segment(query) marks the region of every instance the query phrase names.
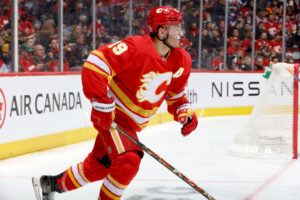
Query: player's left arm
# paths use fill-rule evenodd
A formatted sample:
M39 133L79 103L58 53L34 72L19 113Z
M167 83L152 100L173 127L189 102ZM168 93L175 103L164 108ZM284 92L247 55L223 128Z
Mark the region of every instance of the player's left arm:
M194 111L193 110L191 105L186 96L185 89L190 73L191 67L191 60L189 56L187 56L186 60L184 63L185 65L181 68L179 68L177 72L173 75L173 81L170 89L167 93L166 98L166 102L168 106L168 112L174 116L174 120L177 121L183 125L181 131L182 135L185 136L189 135L189 134L197 128L198 122L197 117Z

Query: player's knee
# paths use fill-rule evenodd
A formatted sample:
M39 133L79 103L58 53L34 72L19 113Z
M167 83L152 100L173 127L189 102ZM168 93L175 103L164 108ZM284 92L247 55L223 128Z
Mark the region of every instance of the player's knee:
M131 152L126 152L118 156L114 162L114 167L118 168L118 173L122 174L126 174L126 176L123 176L124 180L119 180L125 184L126 184L132 180L138 172L141 160L141 159L137 152L133 151L129 151Z
M102 180L107 175L109 171L108 169L111 161L110 160L107 155L104 155L103 157L95 159L92 159L89 155L84 161L83 166L83 172L88 179L93 182L93 181Z
M123 169L125 173L129 173L131 172L136 174L138 170L140 165L141 159L137 153L137 152L132 151L134 152L127 152L121 155L121 159L123 163Z

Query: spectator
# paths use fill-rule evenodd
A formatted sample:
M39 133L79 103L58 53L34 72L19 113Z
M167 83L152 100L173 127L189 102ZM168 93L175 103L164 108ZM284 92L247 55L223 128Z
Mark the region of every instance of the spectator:
M0 58L0 73L3 73L10 72L10 65L8 65L9 61L9 44L5 43L7 44L3 44L1 48L2 54Z
M260 38L262 33L265 32L266 32L264 24L264 22L259 22L257 28L256 26L255 37L256 40Z
M73 24L71 33L70 38L70 43L75 43L77 38L78 38L78 37L82 32L82 26L80 25L74 25Z
M26 13L22 13L24 14L21 14L19 22L19 30L22 34L24 36L28 36L34 34L35 31L33 26L31 22L28 19L28 15Z
M11 43L11 37L12 33L11 30L11 26L9 23L4 26L4 30L1 32L0 36L0 40L3 44L7 43Z
M248 55L251 54L252 50L252 31L250 31L249 33L248 31L247 37L241 42L241 46Z
M242 62L242 64L239 69L242 71L251 71L252 67L251 69L252 64L251 66L252 60L250 56L245 56Z
M270 61L271 55L271 51L269 47L265 46L263 46L260 51L259 55L260 55L265 59L263 60L264 66L267 66Z
M268 21L264 23L265 29L270 35L272 37L277 33L279 32L278 25L276 21L275 20L275 15L273 14L269 14L268 19Z
M237 38L239 42L241 42L239 33L238 29L235 28L235 30L234 28L231 35L233 35L228 38L228 42L229 46L232 46L232 40Z
M225 21L222 19L220 19L218 23L218 27L220 31L220 36L221 34L224 38L225 28Z
M47 51L46 55L52 60L53 59L58 59L58 42L57 38L54 37L50 39L50 41Z
M51 60L49 68L50 73L51 72L59 72L59 64L58 59L55 59ZM63 71L65 72L69 71L69 64L68 60L65 55L67 54L64 54L63 65Z
M69 42L70 41L71 31L70 31L68 26L66 25L68 24L63 24L63 39L65 42Z
M89 51L87 46L85 43L85 35L82 34L77 37L76 42L75 44L71 46L71 51L69 56L70 70L73 71L80 71L82 67L82 65L85 61L88 55Z
M293 58L293 54L291 52L287 52L285 56L285 62L290 64L294 64L295 62Z
M296 48L300 48L300 26L299 26L296 33L292 35L293 46L292 47Z
M190 49L191 43L188 38L184 35L181 39L180 42L180 46L184 48L184 49L188 51L189 47Z
M271 14L275 16L282 16L282 9L279 4L277 0L272 0L272 4L266 8L266 14L269 15Z
M239 34L238 38L241 40L244 40L246 36L246 31L244 21L240 20L238 21L237 22L235 28L238 30Z
M257 56L255 60L255 69L253 70L258 71L263 71L265 67L264 64L264 58L261 56Z
M269 55L270 59L268 60L273 61L275 58L275 61L280 62L281 60L281 54L277 54L274 50L270 52L270 57Z
M228 47L227 52L228 55L231 55L237 53L239 50L243 52L243 56L246 56L246 53L242 47L240 47L240 42L237 37L234 37L232 40L232 45Z
M80 16L81 16L85 15L86 17L89 16L89 13L87 9L84 5L83 2L79 1L77 1L76 3L75 1L75 6L74 10L71 15L72 16L71 19L72 21L71 22L72 26L74 24L79 24L80 22Z
M237 65L241 63L238 63L238 58L237 53L233 53L229 55L228 54L226 62L227 68L227 70L234 71L240 71L239 69L239 65Z
M33 50L27 43L23 43L21 46L20 50L19 63L19 67L20 67L19 71L28 72L36 72L40 70L35 66L35 65L31 58L31 53L32 55Z
M262 47L268 47L270 50L270 45L268 40L268 36L266 31L264 31L263 33L262 31L260 38L256 41L255 50L256 51L261 50Z
M208 32L208 34L211 38L212 36L213 25L212 22L208 21L205 23L205 25L204 30L205 28Z
M197 24L198 23L193 23L191 27L191 28L187 34L188 41L189 40L192 44L192 48L197 49L198 49L199 34L199 30ZM208 38L208 33L206 29L204 29L202 33L202 37L206 38L207 36ZM203 44L202 45L203 47Z
M218 0L220 1L215 1L212 7L212 14L213 18L212 18L214 22L216 22L220 20L220 19L224 19L225 17L225 9L224 11L225 5L225 0Z
M280 60L278 56L273 56L275 57L271 57L271 61L275 64L279 62L280 62Z
M46 55L45 52L44 47L42 45L38 44L36 45L35 45L33 50L34 50L32 59L37 69L38 67L39 71L49 71L49 67L51 59L51 58Z
M51 39L47 53L47 55L51 60L49 66L49 71L52 72L59 72L58 52L58 42L57 38L53 37ZM64 52L63 53L64 58L63 59L63 71L69 71L69 63L66 55L68 55L70 50L71 50L69 46L64 46L63 49Z
M264 24L267 20L265 11L261 11L257 13L259 14L256 16L256 24L258 24L258 26L261 22L262 23Z
M193 12L192 13L188 12L188 14L186 18L186 32L189 32L195 25L195 23L198 28L199 19L199 15L200 15L198 8L197 10L193 10Z
M223 67L224 61L223 63L224 59L224 48L222 47L220 47L218 51L218 55L213 61L212 59L211 65L212 69L218 71L222 71L220 70L224 69L224 65Z
M274 37L274 39L269 42L271 50L271 51L275 51L277 54L281 54L282 50L282 38L280 34L281 33L276 33Z
M43 46L48 46L49 43L51 38L54 34L55 33L54 28L54 21L53 19L49 19L47 20L43 23L42 27L39 32L38 39L38 41L37 42L41 44Z
M107 30L106 29L102 23L102 20L101 19L97 19L96 22L95 26L96 30L96 35L97 37L101 37L105 34L107 34ZM93 25L91 22L91 32L93 32Z
M212 45L213 52L216 52L218 48L224 46L224 40L223 36L220 35L220 33L218 29L214 29L212 32L211 47Z
M7 7L3 7L0 11L1 11L0 16L0 32L4 30L5 25L9 23L8 10L8 8Z
M33 34L31 37L27 37L26 41L25 42L32 48L33 48L35 43L35 38Z
M210 51L212 47L211 44L211 40L212 42L210 35L209 37L208 31L207 29L203 29L202 32L202 38L201 36L202 42L202 49L208 49L206 50Z

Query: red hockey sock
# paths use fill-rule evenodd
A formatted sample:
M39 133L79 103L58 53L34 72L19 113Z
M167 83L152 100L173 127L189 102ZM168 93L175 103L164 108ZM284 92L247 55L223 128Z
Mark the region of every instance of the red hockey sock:
M137 152L131 152L126 152L117 156L114 160L110 168L109 174L106 177L103 182L100 192L99 199L97 200L113 200L120 199L124 191L129 184L136 175L139 169L140 162L141 160Z
M72 166L67 170L64 173L62 177L57 180L59 185L64 192L76 189L83 186L88 183L100 180L107 176L108 172L108 170L104 165L100 164L97 160L93 159L89 156L85 159L85 161Z

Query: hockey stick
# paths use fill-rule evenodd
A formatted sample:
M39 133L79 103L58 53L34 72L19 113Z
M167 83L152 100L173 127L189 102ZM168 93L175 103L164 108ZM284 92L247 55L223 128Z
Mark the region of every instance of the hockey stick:
M171 165L147 147L139 141L134 138L126 132L115 123L113 121L112 126L112 127L116 129L123 135L135 144L142 149L147 153L161 164L164 166L189 185L198 192L202 194L205 197L210 200L216 200L211 196L204 190L198 186L192 181L185 176Z
M296 79L299 81L300 81L300 78L295 74L294 73L291 69L287 67L286 70L290 72L294 77Z

